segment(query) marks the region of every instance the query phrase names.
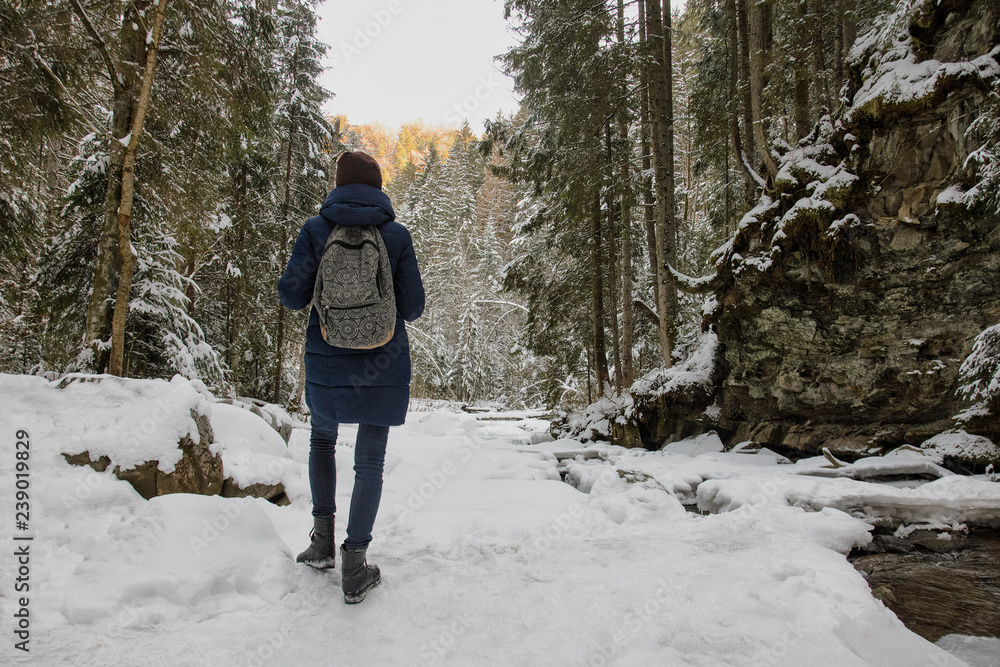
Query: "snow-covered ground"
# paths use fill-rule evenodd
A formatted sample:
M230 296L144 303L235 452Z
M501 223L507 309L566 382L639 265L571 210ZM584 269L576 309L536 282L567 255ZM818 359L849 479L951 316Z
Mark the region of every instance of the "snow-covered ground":
M14 581L18 566L14 541L15 433L23 428L31 437L30 655L14 649L14 633L5 629L0 663L99 665L869 665L931 665L988 664L1000 651L1000 640L948 636L936 646L911 633L870 592L843 554L870 539L868 524L837 509L812 510L802 498L850 493L851 480L808 476L794 484L774 454L720 453L710 437L674 445L668 452L648 453L570 441L542 442L547 424L528 413L475 415L445 410L415 412L390 434L383 501L368 558L382 567L383 583L358 607L343 604L339 575L294 564L294 555L307 546L311 517L305 473L309 435L306 425L296 428L285 453L274 449L273 431L256 439L237 428L231 406L222 407L216 434L250 480L268 471L284 479L292 505L280 507L259 499L229 499L179 494L146 500L113 475L68 465L60 455L70 442L117 442L130 428L129 416L107 417L128 398L98 386L61 400L38 378L0 376L3 499L0 603L6 629L19 606ZM338 538L343 539L351 491L354 427L343 426L338 457ZM720 512L703 516L685 509L683 499ZM162 418L162 438L186 428ZM255 465L246 450L257 447L269 465ZM980 499L994 493L987 487L973 489ZM87 410L88 400L108 408ZM890 489L903 495L921 490Z

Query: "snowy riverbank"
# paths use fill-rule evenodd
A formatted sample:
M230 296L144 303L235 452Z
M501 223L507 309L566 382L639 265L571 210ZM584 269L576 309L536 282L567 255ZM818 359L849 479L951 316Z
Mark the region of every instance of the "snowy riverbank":
M20 654L9 631L0 653L4 663L92 665L327 664L426 665L959 665L959 659L907 630L872 594L843 554L870 539L868 524L834 508L811 512L795 505L803 485L768 493L769 480L788 477L773 455L689 451L650 453L599 445L584 456L579 442L538 443L547 423L527 416L505 421L446 411L412 413L406 425L391 431L383 501L369 558L381 566L385 582L358 608L343 605L338 576L295 565L293 555L306 546L311 519L305 474L309 433L306 427L295 428L281 467L290 506L277 506L262 500L179 494L143 500L129 484L104 473L67 464L61 455L67 441L85 431L112 440L121 437L114 424L93 423L82 408L41 401L31 379L0 375L3 511L0 603L8 620L17 608L14 580L14 434L22 428L31 438L30 654ZM734 480L743 486L714 482L720 513L701 516L682 506L684 480L703 479L710 470L713 480ZM344 426L339 453L338 506L343 517L349 505L354 427ZM941 643L973 660L986 660L1000 640L950 640ZM579 488L561 481L562 470Z

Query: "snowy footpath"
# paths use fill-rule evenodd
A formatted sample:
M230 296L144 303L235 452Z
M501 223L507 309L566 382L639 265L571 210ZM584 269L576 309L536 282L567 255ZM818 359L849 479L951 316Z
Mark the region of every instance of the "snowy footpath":
M708 437L655 453L546 439L547 423L527 413L410 412L406 425L391 430L383 500L368 558L382 568L383 581L360 606L344 605L338 575L294 564L294 555L306 547L311 520L306 470L309 430L299 425L283 453L267 433L226 435L226 425L215 427L247 459L257 436L286 487L291 504L179 494L144 500L127 484L108 474L67 464L60 453L74 437L118 439L122 424L103 423L85 407L47 404L37 379L8 377L0 387L3 454L0 465L3 504L0 602L4 620L0 664L75 665L689 665L962 665L964 661L908 631L877 599L844 556L853 546L868 543L870 525L839 510L806 508L793 499L810 491L792 483L774 454L720 453ZM19 428L30 436L31 541L15 541L15 442ZM338 540L344 537L351 488L354 427L343 426L338 457ZM986 664L998 640L950 641L973 664ZM29 597L30 654L15 649L21 597ZM30 543L29 593L15 592L19 547ZM853 480L809 480L834 489ZM690 512L692 499L714 513Z

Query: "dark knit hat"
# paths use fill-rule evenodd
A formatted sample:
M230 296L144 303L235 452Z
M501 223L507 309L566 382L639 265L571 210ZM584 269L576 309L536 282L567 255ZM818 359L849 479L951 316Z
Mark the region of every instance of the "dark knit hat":
M381 190L382 184L382 176L380 168L376 160L369 155L362 152L344 152L337 161L335 183L337 187L355 183L366 184Z

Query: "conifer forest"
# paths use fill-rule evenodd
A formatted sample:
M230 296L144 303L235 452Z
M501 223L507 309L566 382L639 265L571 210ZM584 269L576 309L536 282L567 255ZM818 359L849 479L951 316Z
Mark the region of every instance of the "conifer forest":
M0 612L6 620L0 665L697 665L702 666L997 665L1000 644L1000 0L0 0L0 558Z
M305 313L285 310L274 290L301 222L315 213L332 183L333 164L342 150L366 150L380 161L399 219L411 230L427 289L428 312L412 329L414 396L513 406L581 407L628 393L637 380L683 362L705 346L704 334L730 325L711 313L724 289L755 261L747 247L747 227L808 195L812 225L856 235L877 216L841 215L869 193L850 167L859 150L842 147L894 117L887 97L863 114L858 96L895 49L910 48L909 60L926 59L946 16L961 14L993 45L993 3L949 0L945 9L888 0L691 0L681 8L660 0L507 0L504 10L520 43L496 59L522 98L518 113L489 120L484 128L362 124L323 111L336 93L318 84L325 51L313 0L15 1L0 6L0 244L0 370L13 373L105 372L135 378L196 377L223 394L253 397L299 409L302 395ZM996 215L998 117L996 78L981 65L973 122L962 130L962 162L949 175L961 181L962 205ZM820 242L804 241L804 252L821 267L825 251ZM837 185L822 180L835 168L856 179ZM912 92L911 107L940 102ZM746 298L730 294L730 320ZM895 85L920 84L903 72Z

